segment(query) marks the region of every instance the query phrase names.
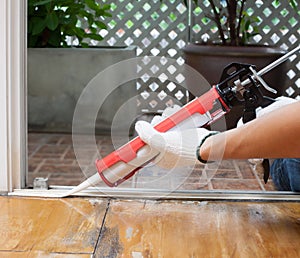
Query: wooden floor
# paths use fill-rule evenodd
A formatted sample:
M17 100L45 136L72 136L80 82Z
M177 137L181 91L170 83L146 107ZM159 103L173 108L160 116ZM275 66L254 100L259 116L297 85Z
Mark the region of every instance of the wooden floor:
M94 198L62 198L58 199L44 198L14 197L1 196L0 201L0 257L121 257L145 258L152 257L177 257L181 258L194 257L300 257L300 203L294 202L197 202L125 200L114 200Z

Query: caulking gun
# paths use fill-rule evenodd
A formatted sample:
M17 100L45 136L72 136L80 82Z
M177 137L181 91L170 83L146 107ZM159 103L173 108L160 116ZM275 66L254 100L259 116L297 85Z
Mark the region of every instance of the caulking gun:
M153 127L160 132L165 132L170 130L184 121L193 117L197 122L197 118L206 116L205 124L199 124L198 127L210 125L230 111L233 106L244 106L243 121L245 123L257 117L255 111L257 107L266 107L275 100L262 94L262 87L271 92L276 94L277 91L268 86L261 76L285 61L291 56L300 50L300 44L299 46L257 72L254 65L249 64L233 63L225 67L221 76L220 82L203 95L194 99L185 105L178 111ZM136 137L102 159L95 160L96 165L98 172L70 191L66 195L70 195L85 189L90 186L98 184L102 179L109 187L115 187L131 177L138 171L154 159L159 154L149 150L151 148L143 142L139 137Z

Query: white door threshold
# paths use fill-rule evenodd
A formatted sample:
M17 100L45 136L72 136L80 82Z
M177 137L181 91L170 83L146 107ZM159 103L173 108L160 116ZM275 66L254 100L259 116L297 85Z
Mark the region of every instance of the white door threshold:
M120 199L139 199L162 200L189 200L193 201L214 200L232 200L265 201L300 201L300 193L289 192L271 191L264 192L260 191L233 191L217 190L219 191L206 190L202 191L198 190L178 190L171 192L164 189L148 189L126 188L112 188L90 187L82 191L70 196L65 195L74 187L68 186L50 186L49 190L41 189L16 189L7 195L12 196L42 197L51 198L81 197L119 198Z

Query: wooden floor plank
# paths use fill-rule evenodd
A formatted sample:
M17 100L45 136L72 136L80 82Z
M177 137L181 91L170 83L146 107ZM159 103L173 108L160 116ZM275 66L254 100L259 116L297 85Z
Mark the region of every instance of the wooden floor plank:
M95 257L131 257L135 258L158 257L258 257L300 257L300 202L251 202L187 201L183 202L175 201L158 201L116 200L110 201L108 210L108 200L99 198L50 198L0 197L0 257L41 257L68 258L76 257L81 258L92 257L95 251ZM103 220L104 222L98 243L97 242Z
M100 257L208 257L300 257L300 203L272 202L191 202L119 201L111 201L96 253Z
M51 253L40 251L36 251L16 252L11 251L7 252L1 252L0 250L0 257L3 258L50 258L48 257L55 258L91 258L94 256L91 254L82 254L58 253Z
M44 252L59 255L60 253L71 254L89 255L93 253L97 241L104 216L107 208L108 202L105 200L89 198L67 198L65 199L9 197L0 197L0 253L11 252L17 253L20 252L24 254L30 252Z

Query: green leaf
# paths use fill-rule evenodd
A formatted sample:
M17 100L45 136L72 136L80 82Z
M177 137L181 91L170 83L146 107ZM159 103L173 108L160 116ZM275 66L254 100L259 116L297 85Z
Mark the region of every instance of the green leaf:
M111 6L110 4L104 4L102 7L103 10L110 10Z
M98 28L103 29L107 29L106 23L105 25L104 23L100 21L96 21L94 22Z
M46 9L48 13L52 11L54 8L54 7L51 3L47 3L45 6Z
M29 36L28 39L28 47L36 47L38 37L36 36Z
M66 37L68 35L78 39L79 44L83 44L83 40L87 39L100 40L104 39L96 32L100 29L107 29L106 23L99 19L99 17L111 17L110 11L111 9L111 4L100 4L98 0L28 0L28 42L37 46L48 46L62 47L67 46Z
M92 10L96 10L99 9L99 5L97 4L96 3L94 0L85 0L86 3L88 7L92 9Z
M88 34L85 36L91 39L99 41L103 40L103 37L98 34Z
M65 7L68 7L66 11L66 14L71 15L75 15L79 13L80 11L85 9L85 6L82 4L72 4L68 6Z
M50 34L50 36L48 40L48 42L51 46L56 47L60 47L61 41L62 41L60 33L60 31L58 30Z
M94 18L92 14L87 12L83 13L81 13L79 14L83 16L80 17L86 18L88 22L89 26L91 26L93 24L94 20Z
M69 23L67 23L71 26L76 26L78 19L76 16L77 15L71 15L69 18Z
M87 10L83 8L82 8L78 10L77 9L76 14L79 14L83 17L89 13L88 10Z
M298 9L297 10L297 5L295 0L289 0L290 3L294 10L297 11Z
M244 30L245 29L247 31L249 29L251 22L250 20L247 20L245 24Z
M32 30L32 35L37 35L41 33L46 27L46 21L38 17L37 16L34 25L33 23Z
M76 36L78 37L82 37L82 39L85 35L85 33L83 29L81 28L76 27L72 30L74 31Z
M81 46L84 48L88 48L89 47L88 43L84 42L81 42Z
M66 28L64 31L64 35L71 36L76 36L76 32L72 29L74 28Z
M104 12L103 16L110 17L112 17L112 14L107 12Z
M49 14L46 19L47 26L50 30L54 31L57 27L59 23L59 20L55 12L53 12Z
M88 28L90 29L90 30L93 34L97 33L97 29L93 27Z
M106 17L112 17L112 15L111 14L107 12L102 9L98 10L97 10L95 14L96 17L101 17L99 16Z

